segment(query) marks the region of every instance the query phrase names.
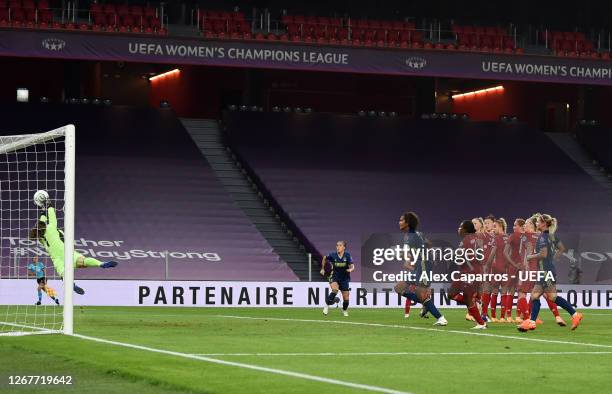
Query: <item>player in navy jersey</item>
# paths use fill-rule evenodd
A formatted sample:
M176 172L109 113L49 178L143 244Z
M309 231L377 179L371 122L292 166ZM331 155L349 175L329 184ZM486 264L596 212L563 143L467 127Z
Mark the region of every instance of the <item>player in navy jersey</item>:
M323 309L323 314L327 315L329 311L329 305L334 305L338 291L342 291L343 305L343 315L348 317L348 312L350 289L350 274L355 268L351 255L346 250L347 245L346 241L338 241L336 244L336 252L333 252L323 257L323 268L328 262L331 266L331 273L329 279L331 291L326 300L326 304Z
M546 293L547 298L567 311L572 316L572 325L571 329L574 330L578 327L583 317L581 313L577 312L569 302L562 297L557 295L556 283L554 278L549 278L545 277L535 284L531 293L531 318L523 321L518 327L519 331L525 332L536 328L536 321L540 308L540 296ZM538 262L538 269L545 274L549 273L556 276L554 263L558 242L554 234L557 226L557 221L549 215L544 214L537 217L536 224L541 233L537 239L535 253L527 256L528 259L535 258Z
M399 223L399 228L403 235L403 243L410 247L409 243L410 239L409 234L410 224L409 226L409 221L413 222L414 227L414 221L418 221L416 214L410 213L405 213L400 216ZM404 316L407 320L410 316L411 307L413 300L410 298L405 298L404 312ZM430 241L425 237L423 233L417 231L416 233L421 237L426 247L431 247L432 245ZM423 305L419 316L423 318L429 318L428 313L428 309ZM410 283L406 283L409 291L414 293L416 289L416 286L414 282ZM408 268L412 270L412 267Z
M405 268L412 271L416 279L414 283L400 282L396 284L395 291L409 300L422 303L424 307L424 312L430 312L436 319L435 326L444 326L448 324L447 320L444 318L435 305L431 295L430 281L423 276L423 274L431 275L432 270L430 262L421 255L414 261L409 261L405 262ZM419 217L413 212L406 212L400 216L399 224L401 232L404 232L404 243L411 249L424 249L427 245L421 233L416 231L419 223Z

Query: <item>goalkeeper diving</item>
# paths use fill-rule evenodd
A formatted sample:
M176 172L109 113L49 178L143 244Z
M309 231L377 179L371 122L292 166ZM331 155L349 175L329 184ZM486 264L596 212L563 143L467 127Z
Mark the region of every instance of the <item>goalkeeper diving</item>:
M59 276L63 278L64 272L64 250L63 233L58 227L56 211L48 197L48 193L39 191L35 195L34 200L35 204L46 211L42 214L37 222L36 227L30 231L30 239L34 239L44 246L52 261L56 272ZM77 252L73 252L73 266L76 268L86 268L90 267L107 268L117 267L118 263L114 261L103 262L91 257L86 257ZM83 295L85 291L74 283L74 291L78 294Z

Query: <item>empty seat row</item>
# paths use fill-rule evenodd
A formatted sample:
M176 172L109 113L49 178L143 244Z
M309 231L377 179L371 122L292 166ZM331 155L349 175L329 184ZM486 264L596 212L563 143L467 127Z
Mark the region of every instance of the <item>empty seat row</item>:
M149 27L155 29L161 28L161 21L155 16L150 17L144 16L136 16L128 14L127 15L107 14L95 13L97 14L93 14L93 26L108 27L124 27L131 29L135 27L139 27L145 29Z
M49 9L49 4L48 0L39 0L35 4L34 0L0 0L0 8L22 9L29 10L35 9L44 10Z
M571 52L590 52L594 50L594 46L592 42L588 40L557 40L552 43L551 48L556 51Z
M198 12L201 20L212 20L235 21L245 21L245 14L242 12L235 12L221 11L200 9Z
M540 33L540 37L543 41L548 40L548 41L567 40L573 41L574 40L583 41L581 40L586 40L586 35L582 32L569 32L553 31L549 31L545 30Z
M457 41L458 45L470 48L492 49L497 48L507 49L505 48L514 49L515 47L515 42L513 38L507 36L497 35L489 35L467 34L463 33L458 36Z
M243 34L251 31L251 26L249 22L242 20L223 20L215 19L213 20L202 20L200 27L202 31L208 32L212 32L216 34L222 33L238 33Z
M403 30L414 30L416 26L413 22L401 21L377 20L372 20L330 17L295 15L283 15L280 22L286 26L291 24L300 25L325 26L340 27L347 27L367 29Z
M8 9L0 8L0 24L5 27L10 23L14 26L18 26L31 24L42 23L50 24L53 20L53 16L51 10L42 10L38 11L35 9L23 9L19 8L15 9Z
M153 17L157 17L157 9L153 7L143 7L139 5L133 5L129 6L126 4L105 4L103 5L95 3L90 6L90 12L93 14L116 14L121 16L128 15L138 16Z
M451 27L452 32L459 36L463 34L468 35L474 34L478 35L501 36L506 36L508 33L506 29L502 27L485 26L481 26L463 25L453 24Z

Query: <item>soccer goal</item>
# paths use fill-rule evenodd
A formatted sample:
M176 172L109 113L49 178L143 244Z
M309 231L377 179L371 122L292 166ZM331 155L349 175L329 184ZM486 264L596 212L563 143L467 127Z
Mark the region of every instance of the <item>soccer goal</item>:
M32 235L42 215L48 215L47 211L34 203L33 199L36 192L43 189L55 208L58 232L64 237L64 256L72 256L74 247L75 155L75 129L72 124L48 132L36 134L0 136L0 335L17 335L59 333L73 334L73 298L74 269L72 258L64 259L63 278L59 274L41 242Z

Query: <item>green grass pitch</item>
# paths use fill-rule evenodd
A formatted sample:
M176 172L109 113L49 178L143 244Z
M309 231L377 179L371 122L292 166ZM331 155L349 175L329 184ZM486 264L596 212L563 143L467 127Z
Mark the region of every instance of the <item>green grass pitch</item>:
M18 337L0 337L0 391L16 389L7 385L8 375L70 375L75 378L73 387L21 387L16 392L63 391L85 393L285 393L394 391L416 393L545 393L610 392L612 357L612 310L584 310L585 319L577 331L558 327L547 309L542 310L543 325L533 332L518 333L514 324L492 324L488 330L475 332L469 329L473 324L464 320L465 309L444 310L450 326L434 329L433 320L418 318L418 308L410 319L405 320L401 309L352 309L348 318L342 317L339 309L332 309L326 318L319 309L241 308L76 307L75 312L75 332L82 335L179 353L169 354L125 347L62 335L37 335ZM312 377L334 379L344 384L313 380ZM279 370L308 375L290 376L279 374ZM237 364L223 365L212 360L230 361ZM182 355L199 355L197 360Z

